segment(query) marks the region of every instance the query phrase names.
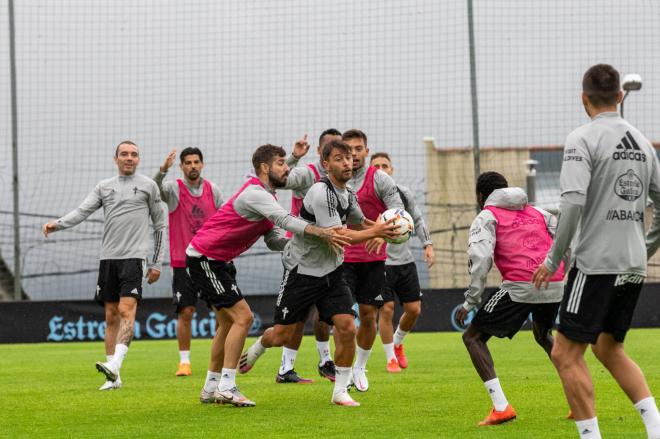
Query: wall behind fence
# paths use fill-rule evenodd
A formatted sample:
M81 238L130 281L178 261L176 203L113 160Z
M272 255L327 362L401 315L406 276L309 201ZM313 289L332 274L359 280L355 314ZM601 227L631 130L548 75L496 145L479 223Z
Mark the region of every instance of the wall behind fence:
M472 134L466 1L419 0L406 2L293 0L276 2L134 0L15 1L21 197L22 278L26 292L34 299L74 299L91 297L96 280L102 216L98 214L73 230L55 234L46 241L40 234L40 224L74 209L99 180L117 173L111 158L116 144L129 137L142 147L141 172L151 176L170 149L197 145L206 153L205 175L219 184L226 198L241 185L255 147L266 142L290 145L305 132L314 140L324 128L360 128L367 132L372 153L383 149L393 156L396 180L412 188L428 213L439 251L439 267L429 275L420 265L425 286L449 279L457 287L465 283L465 238L453 232L464 227L474 215L473 176L468 174L438 184L438 175L456 167L433 162L421 139L433 135L441 148L472 146ZM474 15L481 146L500 147L561 144L569 131L586 120L579 102L580 75L594 62L612 62L622 73L637 72L645 79L643 90L628 99L625 115L652 139L660 139L658 120L660 90L659 7L655 1L474 1ZM245 293L275 291L281 276L279 257L260 244L237 261L240 282ZM13 267L11 168L9 160L0 161L0 181L5 189L0 200L0 251L8 267ZM10 157L9 72L2 68L0 75L0 139L3 157ZM491 163L519 181L521 153L485 152L482 170ZM166 269L162 280L146 289L145 296L169 295L169 274ZM0 34L7 35L7 0L0 0ZM8 60L7 39L0 39L0 58ZM471 157L451 158L456 166L471 163ZM287 206L289 194L282 191L279 198ZM547 194L557 185L549 178ZM416 257L420 257L419 244L414 240Z

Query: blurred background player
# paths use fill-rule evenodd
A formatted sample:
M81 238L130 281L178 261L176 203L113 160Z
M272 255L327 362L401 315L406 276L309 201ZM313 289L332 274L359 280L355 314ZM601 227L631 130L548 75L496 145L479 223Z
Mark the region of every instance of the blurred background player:
M202 151L197 148L187 147L180 152L180 167L184 178L174 181L162 182L168 171L173 165L176 158L176 149L170 152L153 179L158 185L162 199L167 205L169 213L169 237L171 266L173 271L172 286L173 303L177 317L177 336L180 358L176 376L188 376L192 374L190 357L191 337L191 325L199 292L194 287L186 269L186 248L195 234L209 217L222 205L221 193L217 185L201 177L204 164Z
M331 127L320 134L317 150L319 158L317 162L298 167L291 168L285 189L292 189L291 212L292 216L298 216L304 197L313 184L327 176L327 171L322 165L321 152L324 146L332 141L341 140L341 132ZM318 369L319 375L334 382L335 376L335 366L330 353L330 326L319 319L318 312L315 307L312 307L313 330L319 357ZM277 382L284 383L309 383L313 380L306 380L298 376L294 369L295 359L304 334L304 321L298 324L297 330L291 341L284 345L282 355L281 364L277 377ZM294 151L287 162L291 166L296 166L299 160L306 154L307 150L294 147ZM286 235L291 237L290 232Z
M404 338L413 328L421 312L421 288L414 259L408 241L402 244L387 246L387 259L385 263L387 298L392 300L387 301L380 309L378 313L378 330L385 351L388 371L392 373L400 372L401 368L408 368L408 363L403 344ZM416 204L414 195L410 189L397 183L397 188L405 209L413 218L415 226L415 232L422 244L424 251L424 259L429 269L435 263L435 255L430 234L427 228L420 210ZM394 171L391 160L388 154L384 152L379 152L371 156L370 162L372 166L392 176ZM395 333L393 326L394 300L395 294L404 309Z
M366 374L366 367L376 335L376 324L378 309L389 300L385 286L385 261L387 257L384 241L379 238L366 243L348 246L345 250L344 275L350 289L358 304L360 323L357 335L357 353L353 371L353 383L358 391L367 391L369 386ZM353 171L353 178L347 183L355 192L361 209L367 219L375 222L381 213L388 209L404 207L395 183L390 176L365 163L369 152L366 133L356 129L352 129L345 132L342 136L343 141L347 143L351 151Z
M46 223L43 227L43 235L72 227L82 222L98 209L103 207L104 221L98 280L96 289L95 300L104 306L106 327L105 332L106 362L96 362L96 369L106 376L106 381L98 390L117 389L121 387L120 369L134 334L134 323L138 302L141 298L145 259L148 267L146 275L149 284L156 282L161 273L163 233L165 228L164 213L157 185L148 177L135 173L140 160L139 150L136 144L130 141L124 141L117 146L114 159L120 175L99 182L78 208L55 221ZM148 236L150 219L154 227L154 244L153 255L147 259L149 243Z
M256 176L250 177L237 192L214 215L209 218L195 235L186 250L187 257L186 264L195 287L200 291L202 296L215 310L219 325L212 342L210 364L200 398L201 403L215 402L243 407L250 407L256 405L239 391L236 385L236 368L249 330L253 321L253 315L236 282L236 269L232 260L248 250L262 235L270 250L281 251L288 240L284 235L283 229L298 233L312 234L325 240L332 245L342 246L345 239L331 230L317 228L298 218L292 216L278 204L275 195L276 188L284 188L290 170L285 162L285 152L283 148L269 144L258 147L251 158Z
M485 172L479 176L476 186L476 194L481 211L471 225L468 246L470 285L465 294L466 301L457 312L456 319L463 326L468 313L479 304L486 285L486 279L494 261L503 278L499 290L492 291L462 336L473 363L492 400L493 408L487 417L478 425L495 425L515 419L517 413L508 402L496 374L492 356L486 344L491 336L512 338L520 329L531 313L533 333L536 341L549 356L553 345L552 332L563 290L563 264L552 279L548 290L538 290L530 281L536 263L550 248L556 227L556 218L547 211L528 205L526 192L519 188L509 188L506 178L497 172Z
M655 149L642 133L618 115L617 108L623 97L618 73L611 65L599 64L588 69L582 79L582 104L591 121L570 133L566 140L560 179L561 196L559 221L556 239L544 262L533 275L537 288L547 282L559 267L559 261L575 235L574 260L560 307L560 321L552 358L559 374L581 438L601 438L595 411L593 384L583 355L589 343L596 357L608 370L632 402L644 422L649 438L660 438L660 414L642 371L624 350L624 342L646 274L647 258L652 256L660 245L660 171ZM648 197L653 200L653 221L645 240L644 214Z
M283 254L284 274L276 305L275 316L275 326L266 330L262 336L241 356L240 365L242 374L248 372L268 347L281 346L294 336L298 324L306 320L310 307L316 306L321 319L330 325L334 325L336 376L331 403L344 406L359 406L348 393L351 375L351 366L355 352L355 316L352 297L343 277L343 252L335 250L317 238L297 234L287 245ZM354 192L345 185L352 177L352 159L347 145L339 140L325 145L322 152L322 160L328 174L318 183L314 184L305 197L299 217L319 227L334 228L355 243L376 237L396 236L393 223L377 224L365 230L357 231L343 228L347 223L363 229L365 218L360 209Z

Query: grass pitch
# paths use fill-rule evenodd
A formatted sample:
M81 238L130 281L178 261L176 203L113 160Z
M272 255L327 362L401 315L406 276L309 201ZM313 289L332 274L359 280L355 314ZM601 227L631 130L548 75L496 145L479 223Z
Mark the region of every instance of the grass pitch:
M535 344L530 332L524 331L513 340L493 340L490 344L499 377L509 400L519 414L516 421L496 427L477 427L476 423L486 415L491 405L483 386L472 367L458 333L413 333L405 340L410 367L398 375L385 372L385 356L378 340L369 363L370 390L366 393L352 393L363 406L356 408L339 407L329 404L333 384L318 377L315 367L317 356L313 339L307 336L297 358L297 370L302 376L317 378L311 385L276 384L274 380L281 353L281 349L270 349L248 375L239 375L238 382L242 391L257 403L257 407L241 409L227 406L199 404L198 397L205 376L210 340L194 340L192 348L193 377L174 377L178 355L175 341L137 341L132 345L122 369L123 389L116 391L97 391L104 379L95 370L93 362L104 359L102 343L0 345L0 437L154 437L165 438L202 437L373 438L577 438L574 422L565 419L568 410L557 375L545 354ZM646 438L645 431L640 418L613 380L588 352L587 357L594 379L601 432L607 438ZM660 396L660 330L632 330L626 341L628 351L643 369L654 393Z

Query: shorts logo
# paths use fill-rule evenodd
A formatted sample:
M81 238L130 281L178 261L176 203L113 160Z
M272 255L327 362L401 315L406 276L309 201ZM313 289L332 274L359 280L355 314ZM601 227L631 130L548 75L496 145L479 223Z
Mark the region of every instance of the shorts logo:
M135 288L129 292L131 293L129 294L135 295L139 295L137 288Z
M283 319L286 320L286 316L289 312L288 308L286 306L285 309L284 307L282 311L283 317Z
M96 296L98 297L100 295L100 291L101 289L99 285L97 285L96 290Z
M175 295L176 297L177 302L180 302L180 298L182 297L181 293L177 291Z
M632 169L628 169L624 175L619 176L615 182L614 191L619 197L627 201L635 201L642 195L644 188L641 179L636 175Z
M381 294L380 294L373 299L377 301L382 301L384 300Z
M625 284L641 284L645 281L645 277L641 275L628 273L630 274L621 274L616 277L614 284L615 287L624 285Z

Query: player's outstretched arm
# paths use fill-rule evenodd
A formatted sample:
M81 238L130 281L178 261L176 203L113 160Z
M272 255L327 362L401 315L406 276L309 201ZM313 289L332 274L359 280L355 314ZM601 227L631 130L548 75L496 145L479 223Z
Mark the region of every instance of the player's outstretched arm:
M102 203L100 185L97 185L92 192L89 193L80 206L57 220L46 223L42 227L42 231L46 237L50 233L72 227L80 223L101 207Z
M148 270L147 275L148 283L152 283L158 280L162 266L163 254L163 249L165 226L165 217L164 210L161 204L160 194L157 188L153 184L149 199L149 211L151 220L153 224L154 230L153 239L154 237L154 249L153 256L149 259L147 264Z
M349 229L338 229L338 232L350 238L353 244L357 244L375 238L389 238L394 239L399 236L398 227L395 223L395 218L393 218L388 221L383 223L381 222L377 222L371 226L366 226L364 222L361 230Z
M305 234L315 236L325 241L335 252L340 252L345 246L353 244L351 238L340 232L343 229L339 226L335 227L321 228L310 224L305 227Z

